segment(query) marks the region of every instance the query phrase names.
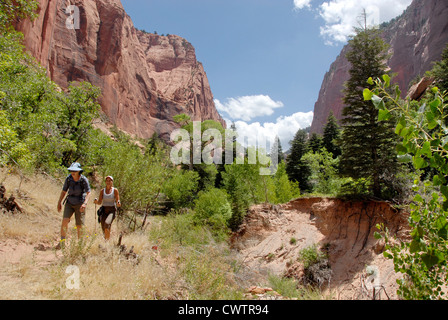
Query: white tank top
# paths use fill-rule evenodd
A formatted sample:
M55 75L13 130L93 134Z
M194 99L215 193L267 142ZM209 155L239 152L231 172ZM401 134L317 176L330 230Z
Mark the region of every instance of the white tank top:
M108 195L106 192L106 188L103 189L103 204L101 205L109 207L115 206L115 198L114 193L114 189L112 186L111 191Z

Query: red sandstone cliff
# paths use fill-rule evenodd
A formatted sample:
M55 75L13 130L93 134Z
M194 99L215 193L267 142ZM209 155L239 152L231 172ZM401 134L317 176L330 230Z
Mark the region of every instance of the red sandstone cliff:
M442 52L448 42L448 1L432 0L414 0L402 16L392 22L384 29L383 36L386 42L390 44L390 48L392 55L388 63L393 72L397 74L394 80L400 87L405 97L410 84L416 77L421 76L432 67L432 62L440 60ZM346 45L336 60L330 67L324 78L317 102L314 107L314 117L311 128L311 132L321 133L331 110L335 115L340 120L343 106L341 89L348 79L350 66L345 56L349 49Z
M162 36L142 32L134 28L132 21L124 10L120 0L40 0L39 18L32 22L26 21L19 24L17 28L25 34L25 46L47 70L51 79L65 89L70 81L88 81L102 89L100 103L109 120L123 130L139 137L148 138L155 132L167 140L172 129L178 127L171 118L180 113L186 113L194 120L213 119L225 124L215 107L209 83L202 64L197 61L194 47L184 39L176 35ZM79 7L79 30L66 28L66 21L69 16L65 10L70 4Z

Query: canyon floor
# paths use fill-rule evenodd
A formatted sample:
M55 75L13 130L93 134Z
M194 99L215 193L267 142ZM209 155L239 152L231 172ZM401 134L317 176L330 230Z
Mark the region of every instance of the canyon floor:
M384 244L373 236L376 223L383 223L394 233L400 237L405 235L406 215L385 202L345 201L336 198L297 198L286 204L276 206L264 204L256 205L251 208L239 230L230 238L230 246L243 270L240 274L245 276L244 285L248 288L265 288L269 276L273 274L279 276L288 275L302 281L304 270L298 259L302 249L314 246L325 249L328 257L329 275L319 286L325 299L350 300L398 299L396 279L400 276L394 273L392 261L384 258L382 252ZM0 213L0 299L88 299L92 298L115 299L114 293L74 293L66 294L62 292L69 274L65 274L63 269L53 268L63 259L68 259L61 251L53 249L59 240L60 216L55 209L60 190L61 182L42 174L31 179L2 170L0 180L9 194L14 194L22 212L9 213L3 209ZM119 266L124 281L119 289L117 283L109 284L119 290L126 291L125 298L138 299L134 292L147 285L146 292L151 292L154 298L168 298L172 299L188 297L175 275L176 261L162 255L146 237L136 235L126 237L126 244L134 246L136 251L144 252L152 260L137 269L131 263ZM90 234L100 233L99 227L94 220L96 207L89 205L86 218L86 228ZM144 278L150 268L151 282L140 280L135 285L131 275ZM99 251L112 250L101 242L92 255L99 255ZM90 262L89 273L94 268L101 268L99 261ZM265 291L249 297L263 299ZM96 282L93 272L90 280L86 274L85 282ZM118 229L112 229L112 238L118 238ZM113 252L107 259L116 259ZM269 297L279 299L283 298L271 294ZM109 280L103 277L101 286ZM171 288L166 286L171 280Z

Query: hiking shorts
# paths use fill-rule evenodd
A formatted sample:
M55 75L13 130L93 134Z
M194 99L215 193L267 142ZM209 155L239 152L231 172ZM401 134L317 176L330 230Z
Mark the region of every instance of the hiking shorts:
M80 209L82 205L73 205L66 203L64 208L63 217L69 219L75 214L75 218L76 226L83 226L85 222L85 211L80 213Z
M115 218L116 209L115 206L104 206L104 212L101 216L101 224L105 227L110 228L110 227L112 223Z

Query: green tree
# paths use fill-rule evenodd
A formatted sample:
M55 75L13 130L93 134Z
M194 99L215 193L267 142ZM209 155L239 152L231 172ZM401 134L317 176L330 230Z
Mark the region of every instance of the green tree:
M310 182L312 185L314 191L325 194L337 194L341 185L341 179L339 178L337 169L338 165L338 159L334 159L332 154L328 152L325 148L323 148L317 152L310 151L302 157L302 160L306 162L311 169Z
M378 121L378 111L372 103L364 100L363 92L364 88L374 87L366 82L369 77L380 77L387 73L386 61L388 56L387 51L387 44L380 38L378 30L366 28L357 30L357 34L349 41L350 49L346 56L351 65L350 77L345 86L344 94L343 125L340 166L341 174L356 179L362 178L371 180L371 190L373 195L378 198L382 197L381 187L383 175L394 175L397 170L395 143L396 138L393 133L393 121Z
M276 203L286 203L291 200L298 197L300 195L300 191L298 183L290 181L286 172L286 165L284 161L283 161L278 164L277 171L273 177L275 187Z
M441 60L436 62L433 68L429 73L431 76L435 77L435 81L441 92L448 91L448 45L447 45L442 54Z
M290 143L291 145L291 152L287 158L286 171L290 180L299 183L299 187L302 192L309 191L312 189L308 181L311 173L310 169L307 163L302 160L303 155L305 155L308 151L307 137L308 137L307 131L303 129L299 129L296 134L294 138Z
M332 111L331 111L327 119L327 122L324 127L323 132L322 146L329 152L333 155L333 158L337 158L341 154L341 150L339 145L339 141L341 134L341 130L337 122L337 120Z
M323 144L322 137L316 133L312 133L308 141L308 147L310 151L314 152L318 152L322 147L322 142Z
M76 147L63 153L62 161L63 165L69 166L71 162L85 160L89 156L85 153L88 148L88 132L93 129L92 124L93 119L97 117L101 108L97 100L101 92L99 88L95 87L87 82L83 82L76 86L71 84L68 89L68 94L62 96L63 112L62 121L58 124L61 134L67 139L73 142Z
M200 223L206 224L210 225L213 229L217 230L226 231L228 222L231 219L232 213L230 202L228 200L228 195L223 189L212 188L208 190L201 192L195 204L194 220Z
M397 86L394 94L389 94L390 79L387 75L376 80L370 79L369 82L376 85L373 90L365 89L364 95L367 100L371 100L379 110L380 119L385 120L395 115L399 120L395 128L395 133L402 138L402 142L398 144L397 148L401 161L411 162L416 170L431 167L437 172L432 179L421 184L419 180L414 181L414 191L417 192L410 206L410 241L397 240L391 241L392 234L382 226L377 226L382 230L386 243L384 255L388 258L393 259L396 272L400 272L405 276L398 281L399 287L398 294L407 299L439 299L444 297L443 288L448 281L447 263L448 259L448 191L447 181L448 171L448 164L446 160L448 156L448 128L446 124L448 114L447 93L441 93L437 88L433 88L431 98L418 104L409 102L401 102L400 97L401 93ZM376 237L382 237L377 232Z
M93 128L91 124L99 109L96 99L100 91L86 82L69 88L69 93L61 92L57 86L47 77L45 69L38 65L32 57L26 53L21 42L23 38L21 34L14 31L9 31L0 37L0 108L5 111L12 129L16 134L18 141L29 150L31 157L26 163L29 168L39 168L52 172L63 166L69 165L71 160L79 160L86 163L92 142L90 132Z
M21 20L28 18L34 19L36 16L36 11L38 7L38 1L34 0L2 0L0 3L0 33L8 32L12 30L14 24Z

